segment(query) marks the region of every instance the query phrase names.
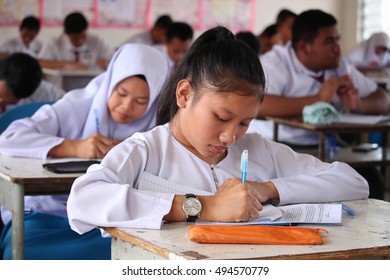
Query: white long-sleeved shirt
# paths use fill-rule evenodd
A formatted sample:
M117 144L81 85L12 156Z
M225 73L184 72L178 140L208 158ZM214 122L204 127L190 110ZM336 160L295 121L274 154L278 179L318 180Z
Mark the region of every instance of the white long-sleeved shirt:
M267 84L266 87L267 94L285 97L294 98L313 96L318 94L322 84L314 78L319 73L315 73L306 68L298 59L290 43L285 46L274 46L272 50L261 56L261 62L264 69ZM365 97L376 91L378 85L372 80L366 77L353 66L342 58L337 69L323 71L325 81L335 76L349 75L355 87L358 91L359 97ZM282 125L279 128L279 140L290 143L303 145L318 144L318 135L307 130L289 127ZM253 120L248 131L257 131L267 138L273 138L273 121ZM338 109L342 109L342 104L337 94L334 94L332 104Z
M36 57L39 53L42 47L42 43L38 40L34 40L30 42L29 46L27 48L20 37L16 37L18 38L12 38L6 41L2 44L0 46L0 52L6 53L9 54L17 52L20 52L28 54L34 57Z
M250 133L228 148L228 155L221 162L212 166L197 157L176 141L167 125L155 127L149 132L135 134L111 150L99 165L92 165L85 174L74 181L67 206L68 216L72 229L81 234L89 231L98 226L109 227L160 228L164 216L170 211L174 195L173 193L143 191L144 186L151 183L143 179L146 173L164 180L192 189L195 194L204 191L214 194L226 179L241 176L240 165L241 152L246 148L249 152L248 181L265 182L272 181L278 190L280 198L279 204L311 202L325 202L368 198L368 185L365 179L347 164L339 162L325 163L310 155L296 153L287 146L264 138L259 133Z
M20 105L28 104L38 102L54 102L60 99L64 96L65 92L63 89L57 87L51 83L48 82L44 80L43 79L38 87L30 97L20 99L16 104L13 104L7 105L7 110Z
M59 37L55 38L43 46L38 56L39 59L47 60L62 61L75 61L76 58L75 51L79 52L80 59L83 63L84 59L86 59L95 61L101 59L105 59L109 61L112 57L113 53L112 49L102 40L98 37L92 34L88 34L86 41L82 46L75 48L71 43L67 35L63 34Z

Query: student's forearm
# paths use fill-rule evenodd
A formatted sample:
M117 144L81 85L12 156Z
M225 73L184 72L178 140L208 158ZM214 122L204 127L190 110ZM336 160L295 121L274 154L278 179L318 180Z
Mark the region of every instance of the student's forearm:
M304 106L312 104L316 102L320 101L318 96L314 96L294 98L277 96L271 95L266 95L263 102L260 107L258 115L259 119L260 118L267 116L281 117L288 116L296 116L301 114Z
M390 112L390 95L382 89L378 87L377 91L370 95L366 97L361 99L361 104L360 109L359 107L357 111L360 113L369 114L389 114Z
M76 148L76 143L80 141L74 140L69 140L65 139L62 143L54 147L49 151L48 156L59 158L64 157L77 157Z

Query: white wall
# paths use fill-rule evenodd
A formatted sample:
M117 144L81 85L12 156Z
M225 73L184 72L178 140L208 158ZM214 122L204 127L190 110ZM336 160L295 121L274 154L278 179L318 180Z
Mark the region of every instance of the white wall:
M358 0L256 0L256 16L255 25L252 31L257 35L268 25L275 21L276 16L280 9L285 8L289 9L298 14L303 11L309 9L321 9L333 15L338 19L340 31L342 35L341 45L343 49L348 50L352 48L356 43L357 39L357 29L356 25L357 19L357 7ZM91 28L90 32L98 35L105 39L113 48L117 47L133 34L142 30L134 29L120 28L116 29L102 28ZM62 32L62 28L44 27L39 34L40 41L46 42L51 38L57 36ZM0 28L1 37L0 42L11 37L17 36L18 31L18 27L8 27L4 28ZM200 34L196 31L195 36Z

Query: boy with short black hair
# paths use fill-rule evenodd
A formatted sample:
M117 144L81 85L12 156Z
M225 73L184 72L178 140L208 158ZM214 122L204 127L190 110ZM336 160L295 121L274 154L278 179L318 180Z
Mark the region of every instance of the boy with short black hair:
M168 64L171 71L176 68L178 64L187 51L192 41L194 33L192 27L188 24L184 22L175 22L170 25L167 31L166 36L166 43L164 44L156 45L156 48L163 52L165 54L168 61Z
M30 55L23 53L14 53L0 60L0 113L1 113L15 106L34 102L55 101L59 99L64 95L64 91L47 82L42 80L43 75L41 67L38 61Z

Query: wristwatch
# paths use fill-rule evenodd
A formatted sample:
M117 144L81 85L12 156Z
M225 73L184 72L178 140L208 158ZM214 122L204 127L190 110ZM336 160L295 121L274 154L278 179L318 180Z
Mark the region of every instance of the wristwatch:
M195 222L198 218L202 209L202 205L200 201L196 195L192 194L185 194L185 199L183 203L182 208L185 213L187 217L187 222Z

